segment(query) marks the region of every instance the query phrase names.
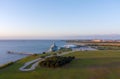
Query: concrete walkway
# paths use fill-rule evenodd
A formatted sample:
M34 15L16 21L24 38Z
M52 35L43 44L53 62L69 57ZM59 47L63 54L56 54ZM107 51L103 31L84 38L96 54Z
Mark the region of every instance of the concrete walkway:
M44 60L49 57L52 57L54 55L49 55L51 56L48 56L44 58L38 58L34 60L28 62L23 65L23 66L19 68L19 70L24 72L28 71L32 71L33 70L38 66L39 62L40 62ZM66 52L59 54L57 54L57 56L61 56L67 54L74 52L72 51L70 52ZM29 68L25 68L30 65L32 64L33 65Z
M42 62L42 58L38 58L38 59L33 60L26 63L20 68L18 69L21 71L31 71L35 69L38 65L41 60ZM33 64L30 68L27 69L26 67L30 65Z
M30 61L26 63L20 68L19 69L19 70L24 72L27 71L32 71L33 70L38 66L39 62L43 61L44 60L49 57L52 57L54 55L49 55L51 56L48 56L44 58L38 58L34 60ZM64 52L60 54L57 54L57 56L61 56L67 54L72 53L76 51L81 51L79 50L75 50L68 52ZM97 50L92 48L88 47L90 48L80 48L83 50ZM28 67L30 65L33 65L29 68L25 68Z
M30 61L26 63L21 67L20 66L19 70L24 72L27 71L32 71L33 70L38 66L39 62L43 61L44 60L49 57L52 57L54 55L49 55L51 56L48 56L44 58L38 58L34 60ZM32 64L33 65L29 68L25 68L30 65Z

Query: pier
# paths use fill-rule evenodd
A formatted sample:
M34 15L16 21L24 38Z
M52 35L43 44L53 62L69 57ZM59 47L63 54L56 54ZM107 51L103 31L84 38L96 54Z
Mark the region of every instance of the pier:
M6 53L10 54L14 54L25 55L33 55L33 53L23 52L19 52L9 51Z

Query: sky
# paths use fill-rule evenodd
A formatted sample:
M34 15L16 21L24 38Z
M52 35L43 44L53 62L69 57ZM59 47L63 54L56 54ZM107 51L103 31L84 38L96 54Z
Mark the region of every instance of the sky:
M0 0L0 39L7 38L26 38L30 39L35 38L33 39L38 39L45 38L43 39L56 38L63 38L67 37L72 38L72 36L78 36L97 35L116 34L120 34L120 0Z

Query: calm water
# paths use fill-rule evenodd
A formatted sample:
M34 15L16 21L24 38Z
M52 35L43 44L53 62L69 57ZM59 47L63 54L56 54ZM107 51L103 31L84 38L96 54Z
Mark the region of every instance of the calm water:
M7 54L7 51L12 51L21 52L25 52L38 53L42 53L43 51L47 51L51 45L53 41L47 40L44 41L40 40L9 40L5 41L1 40L0 43L0 65L8 62L17 60L26 56L27 55L17 55L13 54L15 55L11 54ZM62 46L66 43L63 41L55 41L56 45L58 46Z

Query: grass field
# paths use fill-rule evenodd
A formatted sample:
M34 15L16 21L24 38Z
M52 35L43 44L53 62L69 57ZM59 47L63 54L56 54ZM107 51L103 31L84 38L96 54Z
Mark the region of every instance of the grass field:
M104 50L100 51L88 51L76 52L66 55L67 56L74 56L77 58L71 62L71 63L64 66L60 68L54 69L45 68L37 67L35 71L26 72L22 72L18 70L24 63L30 60L37 58L39 56L31 56L23 59L8 67L4 69L0 70L0 79L120 79L120 51L118 50L111 51L109 50Z

